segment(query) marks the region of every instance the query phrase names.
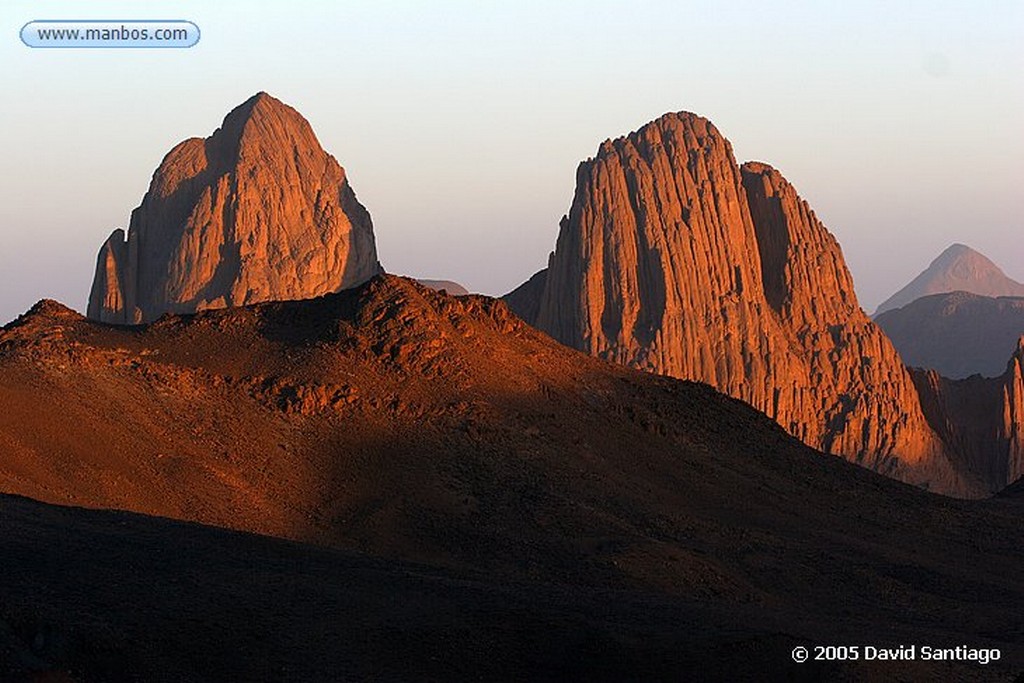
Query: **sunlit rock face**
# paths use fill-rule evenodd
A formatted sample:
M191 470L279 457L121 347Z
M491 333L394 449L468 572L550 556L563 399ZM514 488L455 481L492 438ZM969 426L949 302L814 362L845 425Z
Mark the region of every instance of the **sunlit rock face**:
M304 299L354 286L380 273L370 215L358 201L340 164L322 149L310 125L297 111L264 93L259 93L229 113L221 126L209 139L189 138L170 151L156 171L141 205L133 211L128 231L116 230L100 249L87 315L103 322L127 324L152 321L167 312L182 313L275 300Z
M978 487L961 476L942 443L925 419L913 381L889 341L861 310L838 243L779 172L763 163L736 164L729 141L706 119L686 112L668 114L625 137L604 142L595 157L579 164L575 196L569 213L563 220L549 267L507 298L513 309L559 341L601 358L652 372L705 382L762 410L805 443L895 477L947 493L974 495Z

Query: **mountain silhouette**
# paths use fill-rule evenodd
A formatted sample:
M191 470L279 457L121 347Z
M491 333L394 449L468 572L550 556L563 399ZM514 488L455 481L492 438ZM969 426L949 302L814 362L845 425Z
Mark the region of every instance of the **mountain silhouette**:
M1005 275L1001 269L985 256L963 244L953 244L941 253L929 266L909 283L878 306L874 315L878 316L886 311L904 306L920 298L928 295L961 291L989 297L1009 296L1024 297L1024 284L1015 281Z

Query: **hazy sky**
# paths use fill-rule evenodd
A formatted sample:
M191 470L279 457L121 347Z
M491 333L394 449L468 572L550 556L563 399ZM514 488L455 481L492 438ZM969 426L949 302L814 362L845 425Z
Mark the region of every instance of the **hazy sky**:
M47 296L84 311L98 247L114 227L125 226L164 153L185 137L210 135L230 108L263 89L303 112L327 150L338 158L373 217L381 261L390 272L458 280L474 291L501 295L544 266L572 197L577 162L593 155L602 140L627 133L667 111L690 110L709 117L732 142L738 160L766 160L785 174L841 242L865 308L870 311L952 242L964 242L987 254L1018 280L1024 280L1021 198L1024 194L1024 2L672 2L486 2L284 1L62 2L4 0L0 8L0 92L4 92L0 149L0 324ZM203 30L198 46L185 50L41 50L22 46L17 33L31 19L188 19Z

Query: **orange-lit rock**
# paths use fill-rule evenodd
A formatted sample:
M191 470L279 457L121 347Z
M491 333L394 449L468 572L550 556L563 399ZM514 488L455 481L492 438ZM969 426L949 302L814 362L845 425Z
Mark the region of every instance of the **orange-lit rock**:
M167 312L186 312L266 301L310 298L358 284L380 272L369 213L357 200L339 163L322 149L308 122L296 110L261 92L232 111L211 138L192 138L177 145L162 161L140 206L133 211L127 235L117 229L100 250L88 311L89 317L107 322L130 323L150 321Z
M903 480L948 493L974 495L979 488L957 471L942 442L926 422L912 381L889 341L860 309L838 244L788 182L775 169L754 162L738 168L728 141L705 119L690 113L668 114L625 137L602 143L596 157L581 164L570 214L564 218L547 272L508 296L514 309L561 342L603 358L653 372L705 382L762 410L806 443Z

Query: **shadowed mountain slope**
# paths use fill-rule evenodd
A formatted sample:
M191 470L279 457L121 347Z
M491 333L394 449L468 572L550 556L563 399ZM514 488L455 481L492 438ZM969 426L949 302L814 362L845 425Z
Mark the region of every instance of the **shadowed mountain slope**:
M1024 335L1018 339L1016 350L1004 367L1003 374L990 378L974 375L961 380L946 379L933 370L916 369L912 370L928 418L947 442L963 454L969 467L996 490L1001 489L1024 476Z
M944 499L810 450L756 411L705 386L617 367L560 346L509 314L503 303L477 296L453 298L395 277L377 277L358 288L308 301L273 303L169 318L136 328L93 323L53 302L42 302L0 334L0 490L56 503L119 508L312 542L316 548L110 514L48 508L4 499L2 636L26 667L74 668L82 680L103 680L120 665L148 680L288 677L342 665L357 679L369 670L390 679L463 677L609 679L741 680L755 676L887 681L895 673L992 681L1022 666L1014 646L1023 634L1020 511L1015 498L973 502ZM996 667L896 665L790 669L789 651L798 643L864 641L864 633L880 644L906 642L1003 647L1006 659ZM174 656L194 651L188 666Z
M1002 374L1020 336L1024 334L1024 297L987 297L962 291L922 297L900 308L889 310L875 317L875 322L884 330L908 365L936 370L941 375L954 379L964 378L977 373L991 378Z
M967 563L978 553L995 564L965 583L962 569L921 554L886 567L873 594L839 582L833 588L834 608L799 604L800 592L766 606L708 598L697 601L649 590L621 590L462 574L427 566L127 513L54 507L18 497L0 496L0 551L4 559L4 581L0 583L0 678L15 681L342 681L532 680L537 681L877 681L906 680L1009 681L1024 668L1020 650L1021 620L1006 602L1024 598L1018 572L1012 571L1021 551L998 533L1012 528L1020 500L968 511L936 508L921 537L923 543L970 543ZM961 662L791 662L791 648L836 642L1002 647L1002 659L985 665ZM956 519L950 531L936 534L939 522ZM960 534L984 532L969 540Z

